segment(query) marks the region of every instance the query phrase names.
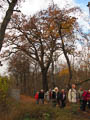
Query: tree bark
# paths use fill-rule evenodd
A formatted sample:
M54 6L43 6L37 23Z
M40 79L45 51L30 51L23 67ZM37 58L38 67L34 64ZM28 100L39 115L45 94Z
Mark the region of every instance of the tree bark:
M71 83L72 77L72 72L70 62L67 54L64 48L63 51L63 52L67 62L69 72L69 76L68 87L69 89L71 87Z
M18 0L12 0L11 4L10 2L9 5L9 6L3 21L1 25L0 32L0 52L2 47L2 46L5 35L6 28L11 18L11 16L13 13L14 8Z
M54 61L52 57L52 65L51 78L52 84L52 88L55 88L55 84L54 75Z
M47 74L47 70L43 69L45 70L42 70L42 79L43 89L45 92L48 91L48 85Z
M68 86L68 90L71 86L72 74L71 66L69 58L67 54L67 50L66 52L65 47L62 35L61 28L59 29L59 33L61 37L62 45L62 49L67 62L69 73L69 77Z

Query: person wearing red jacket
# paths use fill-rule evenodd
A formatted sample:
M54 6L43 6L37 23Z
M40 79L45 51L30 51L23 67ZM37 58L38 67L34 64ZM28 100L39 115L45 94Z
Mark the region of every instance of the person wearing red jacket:
M88 107L90 110L90 88L87 93L87 97Z
M39 92L36 92L35 96L36 104L39 104Z
M84 111L86 110L87 100L87 91L84 90L82 96L82 105L81 110Z

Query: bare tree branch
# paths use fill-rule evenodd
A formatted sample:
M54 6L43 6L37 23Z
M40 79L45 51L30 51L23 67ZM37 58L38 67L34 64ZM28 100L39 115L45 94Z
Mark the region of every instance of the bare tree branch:
M6 29L9 22L11 18L11 16L13 13L14 8L18 0L12 0L12 2L10 3L7 11L3 21L1 25L0 32L0 50L1 50L4 38ZM9 0L8 1L9 3Z

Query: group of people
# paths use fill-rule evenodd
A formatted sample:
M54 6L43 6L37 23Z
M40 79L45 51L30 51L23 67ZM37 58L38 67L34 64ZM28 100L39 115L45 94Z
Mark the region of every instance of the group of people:
M78 103L79 101L80 105L80 109L83 111L86 111L86 107L87 105L90 110L90 89L86 90L85 90L81 88L78 90L76 90L76 85L74 84L72 84L72 88L70 90L69 88L68 94L68 98L69 102L74 103Z
M44 104L44 96L45 98L44 94L44 90L42 88L39 92L36 92L35 96L36 102L38 105L41 101L42 104Z
M63 108L64 107L66 106L66 101L65 103L66 99L66 93L64 89L63 88L60 92L58 88L59 87L55 87L53 90L49 89L50 90L45 93L44 92L41 88L40 92L36 92L35 96L36 102L37 104L41 103L44 104L44 100L46 99L46 101L52 103L53 106L55 107L57 105Z
M87 105L90 110L90 89L88 90L83 90L81 87L79 91L78 90L80 102L80 109L84 111L86 111L86 107Z
M81 88L78 90L76 90L76 85L74 84L72 84L72 86L68 91L67 93L64 89L59 90L58 87L55 87L53 90L49 89L50 90L45 93L43 89L38 92L36 92L35 96L36 102L37 104L41 103L44 104L44 102L45 98L48 102L53 103L51 104L55 107L57 105L62 108L64 108L66 105L66 98L68 98L68 101L73 104L78 103L79 101L80 105L80 109L83 111L87 110L86 109L86 107L87 105L90 110L90 90L84 90Z
M66 93L64 89L61 89L61 91L57 88L59 87L55 87L54 90L52 90L51 98L52 104L54 107L57 105L62 108L64 108L66 105Z

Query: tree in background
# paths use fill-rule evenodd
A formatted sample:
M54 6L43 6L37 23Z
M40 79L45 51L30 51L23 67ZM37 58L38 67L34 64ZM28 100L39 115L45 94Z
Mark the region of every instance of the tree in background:
M29 88L28 84L29 86L29 79L30 75L31 63L30 59L28 59L28 57L24 54L20 52L16 54L13 54L9 61L9 65L8 70L9 74L12 74L15 79L16 80L12 82L14 82L13 85L14 83L13 87L20 88L22 93L25 93L27 89L28 88L29 90L28 86Z

